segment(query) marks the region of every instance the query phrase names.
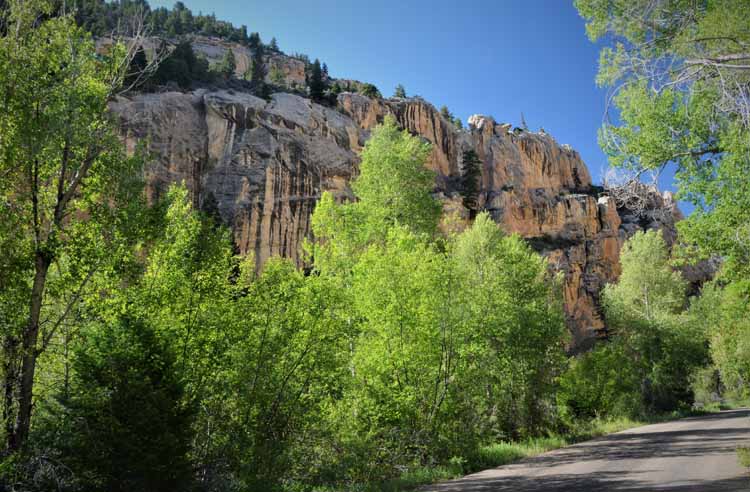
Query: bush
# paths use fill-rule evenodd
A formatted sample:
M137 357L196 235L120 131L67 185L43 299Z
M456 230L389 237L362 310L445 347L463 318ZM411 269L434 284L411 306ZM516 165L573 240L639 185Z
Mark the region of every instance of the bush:
M633 414L639 410L639 387L638 380L625 353L625 348L622 344L614 342L610 343L603 342L590 352L571 358L567 369L560 379L557 399L563 423L572 426L574 421L579 420Z

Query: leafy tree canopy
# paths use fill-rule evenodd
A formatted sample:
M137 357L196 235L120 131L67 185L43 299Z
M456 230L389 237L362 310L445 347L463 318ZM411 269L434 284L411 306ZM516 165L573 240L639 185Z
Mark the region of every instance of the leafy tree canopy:
M750 240L750 179L750 67L750 10L744 0L717 0L708 2L632 0L576 0L576 6L587 22L587 31L592 41L606 37L608 45L601 52L598 83L610 87L619 121L613 119L602 127L600 140L613 165L640 170L662 170L669 162L677 165L678 197L693 202L698 210L679 226L683 238L701 257L719 253L727 260L727 275L749 275L750 251L746 246Z

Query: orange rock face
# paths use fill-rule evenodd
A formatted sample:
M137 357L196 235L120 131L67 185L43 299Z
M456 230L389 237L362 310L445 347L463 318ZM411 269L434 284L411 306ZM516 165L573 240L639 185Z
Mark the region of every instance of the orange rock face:
M155 199L170 182L185 181L197 207L216 202L223 221L231 226L240 253L253 253L259 268L272 255L286 256L301 264L301 243L310 233L310 216L320 194L327 189L342 197L352 197L348 182L357 167L358 153L374 126L392 114L402 127L434 144L427 165L437 172L436 193L444 203L444 211L468 218L457 190L464 150L474 149L482 161L480 203L506 231L526 237L535 249L547 257L552 269L563 272L565 309L575 349L584 349L605 328L597 305L601 288L619 276L619 250L625 239L641 227L673 228L675 217L672 203L654 192L651 217L635 216L617 208L612 197L597 196L588 170L577 153L545 134L519 131L480 116L471 117L469 130L460 130L440 116L434 107L421 99L374 100L356 94L342 93L336 110L317 105L302 97L284 93L274 94L270 103L247 94L226 91L150 94L116 100L110 107L119 120L128 147L145 140L156 157L148 170L148 194Z

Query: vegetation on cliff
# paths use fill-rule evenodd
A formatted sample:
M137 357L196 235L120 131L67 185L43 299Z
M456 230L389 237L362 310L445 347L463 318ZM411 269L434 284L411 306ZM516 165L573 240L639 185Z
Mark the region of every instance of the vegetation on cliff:
M160 7L152 9L146 0L125 0L121 1L93 0L82 0L75 3L71 10L77 23L96 37L109 36L115 34L129 34L133 19L142 19L144 26L152 35L176 38L184 35L197 34L221 38L231 42L236 42L253 49L262 44L259 34L255 32L248 34L247 26L234 27L230 22L219 20L212 14L207 15L195 14L181 1L177 1L171 9ZM274 39L273 46L268 47L275 51L279 51ZM55 5L55 12L61 9L62 5Z

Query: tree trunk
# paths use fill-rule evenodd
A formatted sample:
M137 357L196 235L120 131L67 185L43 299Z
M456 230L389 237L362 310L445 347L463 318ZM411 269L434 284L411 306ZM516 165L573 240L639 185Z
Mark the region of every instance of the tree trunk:
M8 335L3 342L3 353L4 357L3 368L4 379L3 398L3 424L6 434L6 444L9 449L11 446L11 437L14 431L14 414L13 410L18 371L17 360L18 338L12 335Z
M23 335L23 347L16 427L9 438L9 448L13 451L19 450L25 443L29 433L32 409L34 377L38 353L37 348L37 343L39 332L39 323L44 291L48 272L51 261L51 256L38 248L35 258L35 275L32 290L29 319L26 329Z

